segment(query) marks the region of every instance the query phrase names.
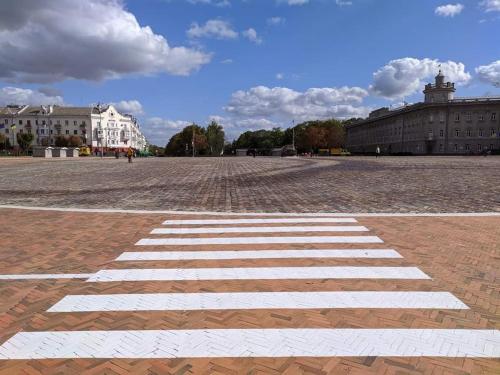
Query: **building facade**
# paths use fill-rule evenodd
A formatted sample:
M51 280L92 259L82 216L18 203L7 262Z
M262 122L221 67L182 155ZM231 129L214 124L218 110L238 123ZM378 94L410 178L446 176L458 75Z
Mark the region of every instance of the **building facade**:
M405 106L391 110L387 108L380 108L370 113L368 118L359 121L346 126L346 147L353 153L363 153L374 152L378 145L383 153L440 154L479 154L488 150L500 150L500 97L454 98L455 84L450 82L445 82L443 74L439 71L434 84L427 84L423 92L425 97L423 102Z
M117 150L123 151L129 147L139 150L145 150L147 143L138 123L133 116L119 113L113 105L88 107L40 106L22 106L13 105L0 108L0 132L4 133L12 146L17 147L17 133L30 133L34 135L33 145L54 146L58 137L79 137L82 145L86 145L91 148L93 152Z

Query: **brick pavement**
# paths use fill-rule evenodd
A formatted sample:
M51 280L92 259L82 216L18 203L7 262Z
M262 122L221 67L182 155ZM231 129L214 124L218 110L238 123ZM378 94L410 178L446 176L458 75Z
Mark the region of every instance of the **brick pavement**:
M1 310L0 315L0 343L20 331L175 329L262 328L420 328L500 329L500 295L498 285L500 217L424 217L358 218L359 224L370 228L369 234L381 237L385 241L369 248L394 248L404 257L389 259L283 259L160 261L115 262L115 258L124 251L140 251L133 244L142 238L151 237L150 230L161 226L166 215L98 214L24 211L3 209L0 221L2 228L8 228L1 249L0 273L65 272L95 272L101 269L134 268L158 268L308 266L416 266L433 278L420 280L339 280L335 279L192 281L86 283L82 280L0 281ZM213 292L351 291L358 290L413 291L448 291L469 306L469 310L423 309L308 309L220 310L52 313L46 311L63 297L72 294L157 293ZM0 361L0 374L25 373L36 374L69 373L119 374L132 372L156 374L173 373L347 373L351 374L372 373L394 374L399 373L474 373L495 374L500 368L499 359L424 357L297 357L293 358L232 358L148 360L104 359ZM240 245L236 250L358 248L360 244L317 244L269 245ZM235 249L233 245L199 247L183 246L182 251ZM180 250L167 247L148 247L148 251ZM191 217L171 215L168 219ZM184 238L188 235L170 235Z
M273 212L471 212L500 211L500 157L383 157L378 159L363 157L322 159L266 158L163 158L137 159L130 165L123 160L89 158L76 160L12 159L0 158L0 204L66 207L201 211Z

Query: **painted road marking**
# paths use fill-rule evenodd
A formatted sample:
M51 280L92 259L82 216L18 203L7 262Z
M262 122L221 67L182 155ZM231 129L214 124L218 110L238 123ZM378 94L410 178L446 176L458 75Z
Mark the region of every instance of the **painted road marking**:
M223 245L227 244L231 245L236 244L281 244L302 243L306 244L313 243L384 243L378 236L309 236L307 237L236 237L214 238L148 238L139 240L135 245L144 246L173 245L179 246L188 245Z
M209 220L211 219L201 220L167 220L163 222L163 225L220 225L243 224L260 224L283 223L355 223L358 221L353 218L331 218L326 217L322 218L286 218L264 219L217 219Z
M95 274L8 274L6 275L0 275L0 280L22 280L43 279L85 279L90 277Z
M247 251L243 250L239 251L168 251L146 252L123 252L115 261L158 261L181 260L211 260L240 259L270 259L293 258L403 258L398 252L392 249L322 249L320 250L251 250Z
M283 227L229 227L207 228L157 228L152 230L150 234L212 234L235 233L279 233L302 232L358 232L369 231L366 227L362 226L287 226Z
M106 311L147 311L190 310L257 309L282 309L365 308L384 308L388 309L399 308L432 309L469 309L466 305L450 293L446 292L407 292L362 291L346 292L268 292L206 293L170 293L136 294L86 295L73 295L67 296L50 308L48 312L83 312Z
M286 329L227 329L92 331L21 332L16 334L0 347L0 358L7 359L107 358L183 358L248 357L296 357L373 356L408 357L430 356L435 357L474 357L495 358L500 357L500 330L442 329Z
M109 269L99 271L89 278L87 282L141 281L201 280L249 280L260 279L264 280L275 279L355 279L359 278L376 279L429 279L431 278L416 267L258 267L256 268L202 268L146 269Z

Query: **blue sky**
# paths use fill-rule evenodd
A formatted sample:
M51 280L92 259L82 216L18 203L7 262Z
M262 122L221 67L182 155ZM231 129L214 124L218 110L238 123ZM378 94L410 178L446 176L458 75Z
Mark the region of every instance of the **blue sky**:
M97 102L114 103L123 110L137 115L148 138L153 143L164 145L170 136L192 121L204 125L212 118L224 124L229 140L248 129L270 128L316 118L365 116L369 111L378 107L421 101L423 84L432 81L440 63L445 74L458 84L456 96L500 95L500 0L463 1L453 2L424 0L245 0L89 0L85 2L74 0L28 0L0 5L0 105L9 103L87 105Z

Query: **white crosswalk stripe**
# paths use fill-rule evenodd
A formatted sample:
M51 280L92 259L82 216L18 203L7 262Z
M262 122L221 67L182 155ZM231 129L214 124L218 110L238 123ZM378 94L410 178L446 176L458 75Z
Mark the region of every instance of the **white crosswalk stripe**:
M108 269L99 271L89 278L87 282L145 281L203 280L251 280L260 279L264 280L279 279L382 279L429 279L431 278L416 267L363 267L267 267L245 268L240 267L228 268L191 268L155 269Z
M201 245L215 245L258 244L301 244L324 243L382 243L383 241L378 236L310 236L306 237L225 237L203 238L148 238L139 240L135 245L142 246L160 246L165 245L178 246Z
M154 311L177 310L205 310L244 309L305 309L334 308L390 308L447 309L469 309L466 305L448 292L412 292L359 291L349 292L337 291L335 292L269 292L207 293L167 293L133 294L89 295L73 295L67 296L50 308L48 312L121 311Z
M310 258L403 258L398 252L392 249L326 249L316 250L313 249L309 250L253 250L223 251L163 251L141 252L123 252L115 261L158 261L181 260L218 260L241 259L265 259Z
M264 224L287 223L291 224L298 223L355 223L358 221L353 218L338 218L325 217L321 218L283 218L261 219L217 219L195 220L167 220L163 222L163 225L224 225L247 224Z
M305 232L363 232L369 230L363 226L281 226L277 227L226 227L204 228L157 228L152 230L150 234L213 234L236 233L282 233Z
M245 357L293 357L297 356L318 357L353 356L380 356L403 357L431 356L436 357L470 357L489 358L500 357L500 331L492 330L447 329L302 329L221 329L175 330L92 331L19 332L0 347L0 358L9 359L108 358L127 358L131 359L150 358Z

